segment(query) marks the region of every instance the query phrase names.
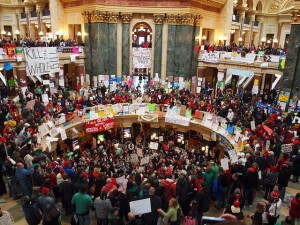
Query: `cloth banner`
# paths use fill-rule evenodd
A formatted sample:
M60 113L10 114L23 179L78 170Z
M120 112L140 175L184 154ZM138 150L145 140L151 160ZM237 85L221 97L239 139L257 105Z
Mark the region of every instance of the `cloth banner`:
M151 68L151 49L147 48L133 48L133 67L136 68Z
M256 54L248 53L245 57L241 57L241 54L235 55L237 56L233 56L232 55L231 60L234 61L249 63L254 63L255 57L256 59Z
M57 53L57 49L54 47L37 47L35 48L24 48L24 52L26 60L26 69L27 75L37 75L35 76L46 74L60 72L60 68L59 61Z
M247 77L254 76L254 72L253 71L243 70L242 70L230 68L228 69L227 70L227 74L230 75L235 75L243 77Z
M87 134L100 132L111 129L114 127L114 122L115 122L113 117L104 117L106 118L101 118L89 121L86 121L86 132Z
M220 141L220 142L224 147L227 152L233 149L234 149L234 147L227 138L220 134L219 133Z
M275 55L267 55L263 56L265 57L265 62L270 62L279 63L280 57L281 56Z

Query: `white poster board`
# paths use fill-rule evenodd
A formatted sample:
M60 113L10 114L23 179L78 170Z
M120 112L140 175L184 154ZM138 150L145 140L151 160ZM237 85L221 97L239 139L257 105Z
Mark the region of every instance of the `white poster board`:
M130 210L134 215L138 215L148 213L152 212L151 211L151 205L150 198L146 198L148 199L145 199L129 202L130 206Z
M288 153L292 152L293 148L292 149L292 144L283 144L281 147L282 154L283 153Z
M222 166L225 171L229 169L228 160L228 158L224 158L222 159L221 160L221 168Z
M151 68L151 49L147 48L133 48L133 67L136 68Z
M150 142L149 148L152 149L153 149L157 150L158 148L158 143L154 142Z

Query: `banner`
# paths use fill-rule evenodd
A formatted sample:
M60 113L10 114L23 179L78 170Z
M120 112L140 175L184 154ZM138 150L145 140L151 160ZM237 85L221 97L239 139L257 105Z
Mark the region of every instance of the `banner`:
M220 142L224 147L226 151L230 151L230 150L234 149L234 147L227 138L220 134L219 133L220 141Z
M59 59L58 60L57 49L54 47L35 47L31 48L24 48L24 50L26 61L26 71L28 76L36 75L40 75L52 73L60 72Z
M279 63L280 57L281 56L275 55L265 55L264 58L265 58L265 62L270 62Z
M267 109L269 111L267 112L271 114L275 112L280 116L282 116L282 110L268 105L261 102L256 101L258 102L256 102L256 107L263 109Z
M219 58L220 53L219 52L213 53L207 53L207 52L203 54L200 61L215 63L218 63L219 59Z
M112 117L104 117L106 118L101 118L89 121L86 121L86 132L87 134L100 132L111 129L114 127L114 118Z
M151 68L151 49L147 48L133 48L133 67L136 68Z
M286 56L281 56L279 60L278 69L284 69L285 67L286 60Z
M231 58L231 60L241 62L250 63L254 63L255 57L256 59L256 54L248 53L245 57L241 57L241 54L238 54L238 55L234 57L233 55Z

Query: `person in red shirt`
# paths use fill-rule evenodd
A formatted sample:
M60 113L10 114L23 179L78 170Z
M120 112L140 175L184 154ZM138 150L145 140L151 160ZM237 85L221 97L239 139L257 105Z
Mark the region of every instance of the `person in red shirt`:
M295 197L292 199L290 208L289 213L289 215L292 219L292 224L297 224L295 223L297 219L298 224L299 223L300 217L300 193L297 193Z
M46 168L45 179L49 179L50 181L50 187L53 187L57 185L57 178L56 174L52 171L51 167L48 167Z

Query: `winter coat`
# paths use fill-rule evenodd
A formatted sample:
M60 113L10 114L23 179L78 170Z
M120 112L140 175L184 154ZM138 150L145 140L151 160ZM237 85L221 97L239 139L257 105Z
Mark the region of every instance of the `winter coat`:
M279 172L278 181L278 185L282 187L287 187L288 185L289 180L292 174L292 173L290 169L286 169L284 170Z
M162 180L161 183L163 184L164 188L164 193L167 203L171 198L175 198L176 196L176 182L174 180L170 179L167 178L166 180Z
M24 168L18 168L17 167L15 176L17 180L18 180L22 187L23 191L23 195L26 196L30 196L31 194L31 185L32 187L31 180L31 176L29 176L33 173L34 169L33 164L28 170Z
M24 212L25 218L28 224L29 225L38 225L40 222L42 218L42 216L40 212L37 207L33 204L27 204L25 203L22 208L23 212Z
M254 168L249 168L245 174L244 179L244 187L247 189L253 189L257 187L258 185L259 180L258 173Z
M265 178L264 180L265 184L273 186L276 184L278 178L278 174L277 172L275 173L270 171L270 172L267 173Z
M191 186L184 177L180 177L176 185L176 191L178 198L179 203L185 202L189 200L189 195L187 194L192 192L192 190Z
M94 202L94 206L96 211L97 218L102 219L107 219L109 214L109 211L112 206L110 201L109 199L105 199L103 200L99 198L101 197L97 197Z
M296 197L294 197L291 202L291 204L289 212L289 216L291 216L293 218L300 218L300 201L298 201Z
M300 176L300 155L296 155L296 156L292 158L292 172L293 176Z

